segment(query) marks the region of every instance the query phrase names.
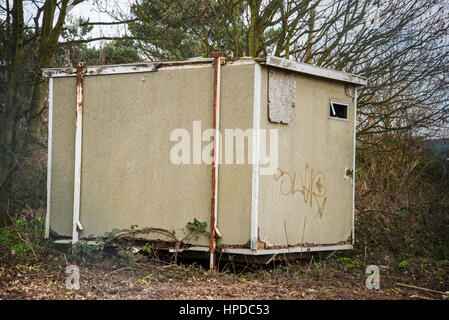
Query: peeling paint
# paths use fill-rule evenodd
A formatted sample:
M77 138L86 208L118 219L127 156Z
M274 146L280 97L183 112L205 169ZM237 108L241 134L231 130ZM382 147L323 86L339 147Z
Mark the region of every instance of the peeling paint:
M274 245L269 241L264 239L263 241L259 240L258 243L258 248L265 249L270 249L274 247Z
M345 92L346 96L352 99L354 99L354 97L355 89L353 85L346 84L345 87Z
M349 168L345 168L345 172L344 177L345 181L351 181L352 184L353 178L353 170L352 170Z

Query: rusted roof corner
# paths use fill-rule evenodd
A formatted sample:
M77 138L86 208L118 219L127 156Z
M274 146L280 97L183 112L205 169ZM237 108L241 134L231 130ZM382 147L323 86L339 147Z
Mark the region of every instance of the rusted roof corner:
M310 64L289 60L273 56L267 56L265 65L293 71L300 73L311 75L324 78L331 79L344 82L349 83L356 85L367 86L367 78L353 74L315 66Z

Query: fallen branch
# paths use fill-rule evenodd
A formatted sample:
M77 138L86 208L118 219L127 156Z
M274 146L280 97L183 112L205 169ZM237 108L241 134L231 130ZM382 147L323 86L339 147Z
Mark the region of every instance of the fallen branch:
M413 295L411 296L410 297L410 298L414 298L424 300L436 300L434 299L422 296L417 295Z
M441 291L440 291L429 289L421 287L410 285L402 283L397 282L396 285L406 287L415 289L430 292L438 294L447 295L449 294Z
M113 271L109 273L104 276L104 280L111 275L116 272L124 270L139 270L141 269L130 267L122 267L124 268L120 268Z

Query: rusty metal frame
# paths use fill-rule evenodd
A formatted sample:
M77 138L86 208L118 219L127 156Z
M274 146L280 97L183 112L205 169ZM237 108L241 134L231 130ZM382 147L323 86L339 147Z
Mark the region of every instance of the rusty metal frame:
M75 156L74 187L73 212L72 239L72 244L78 242L79 238L79 231L84 229L83 228L80 222L80 204L81 182L81 170L82 148L82 135L83 113L83 75L85 71L83 62L78 62L76 66L76 73L77 77L76 84L76 118L75 149Z
M213 156L212 167L212 184L211 207L210 237L210 244L209 248L210 256L210 268L212 271L215 267L216 254L215 256L216 244L216 239L217 235L216 231L217 225L218 203L218 166L220 139L219 135L220 123L220 109L221 71L221 67L223 52L212 52L212 56L214 59L214 91L213 114L214 145L212 152Z

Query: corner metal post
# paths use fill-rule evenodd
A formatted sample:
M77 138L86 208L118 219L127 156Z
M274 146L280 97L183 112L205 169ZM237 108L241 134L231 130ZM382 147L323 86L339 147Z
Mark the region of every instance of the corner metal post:
M211 208L210 237L210 245L209 249L210 255L210 270L214 270L216 257L215 253L216 249L216 242L217 232L216 234L218 203L218 170L219 148L220 142L219 132L220 98L220 89L221 67L223 52L212 52L211 55L214 59L214 92L213 115L214 143L212 169L212 185Z
M83 83L84 63L78 62L76 65L76 74L77 78L76 83L76 124L75 147L75 156L74 187L73 217L72 234L72 244L78 243L79 238L79 231L84 229L83 228L80 222L80 191L81 181L82 137L82 122L83 109L82 111L83 103Z

